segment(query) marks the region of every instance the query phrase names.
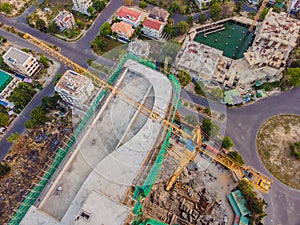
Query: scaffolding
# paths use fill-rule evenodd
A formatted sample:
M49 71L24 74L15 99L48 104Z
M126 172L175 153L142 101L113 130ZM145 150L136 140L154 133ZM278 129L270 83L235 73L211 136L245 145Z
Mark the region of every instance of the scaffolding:
M162 225L166 224L151 219L143 222L139 221L141 216L143 213L143 208L140 202L142 199L148 196L151 190L153 185L157 179L160 173L164 159L165 155L170 144L169 140L171 136L173 128L169 126L168 131L161 148L157 157L144 183L142 186L137 186L133 194L133 199L138 200L134 208L133 212L136 216L136 218L132 225L142 225L149 224ZM179 82L175 76L172 74L168 77L172 84L173 90L174 95L172 101L174 109L171 119L171 123L174 123L174 119L178 108L180 105L180 89L181 87Z
M29 209L34 204L57 169L69 151L72 147L74 143L81 133L83 129L99 105L101 101L108 92L108 89L103 89L100 93L94 100L91 106L74 132L73 136L69 139L68 143L65 148L66 149L58 148L56 155L53 162L38 184L28 193L16 212L13 216L8 224L11 225L19 225L22 220ZM107 83L112 86L113 84L120 73L122 69L124 64L128 59L132 59L153 69L157 67L152 63L144 59L138 57L132 54L128 54L123 57L110 78Z

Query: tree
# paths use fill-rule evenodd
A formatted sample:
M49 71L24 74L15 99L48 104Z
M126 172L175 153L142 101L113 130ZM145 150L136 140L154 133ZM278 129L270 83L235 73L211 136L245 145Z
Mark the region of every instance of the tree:
M92 43L92 48L97 51L98 50L104 51L105 49L105 41L98 36L97 36Z
M37 106L36 108L31 111L30 116L35 126L36 125L41 125L45 124L45 123L47 120L46 113L45 109L41 106Z
M245 164L244 163L244 161L241 155L236 151L232 151L228 153L228 156L234 160L241 165Z
M265 212L265 208L268 206L266 202L262 198L258 197L257 192L254 191L252 186L246 181L245 180L241 180L238 184L238 189L240 189L247 202L247 208L250 210L251 214L251 218L252 224L261 224L262 219L267 215Z
M140 1L138 4L139 7L143 9L145 9L147 6L147 2L143 1Z
M179 30L180 34L184 34L188 32L189 28L189 24L185 21L180 21L177 25L177 26Z
M260 20L261 18L263 20L268 13L269 12L269 8L267 7L265 7L262 12L260 16Z
M7 14L11 14L12 9L12 5L8 2L3 2L1 5L1 11Z
M172 37L175 37L177 35L176 28L172 25L166 25L164 28L164 32L168 34Z
M105 8L106 4L104 1L97 0L93 2L93 6L96 11L100 12Z
M43 32L47 30L45 21L42 19L38 18L35 23L36 24L36 28L41 31Z
M55 86L63 75L61 74L57 74L55 80L54 84Z
M193 115L187 115L186 117L185 115L185 119L189 124L193 124L191 125L196 126L199 122L197 116Z
M85 25L80 19L77 19L76 22L77 26L81 29L82 29L86 26Z
M42 102L42 106L45 110L47 112L50 110L55 109L55 108L57 104L57 102L60 98L59 94L55 93L53 97L51 97L47 96L43 97Z
M93 6L89 6L87 10L88 12L88 14L89 12L92 17L93 15L95 10Z
M0 112L0 127L7 126L8 126L9 121L9 117L6 113Z
M201 81L197 82L195 82L194 85L194 90L196 93L197 94L203 96L205 96L205 87L203 82Z
M241 12L242 8L242 2L241 1L237 1L235 5L234 11L238 13L239 14Z
M191 28L193 26L194 18L192 16L188 16L187 18L187 22Z
M17 132L15 133L11 133L9 137L7 137L6 141L7 139L7 142L11 143L15 142L19 137L21 135Z
M0 163L0 178L4 177L4 176L10 172L11 168L11 167L5 164Z
M180 7L176 2L172 2L172 3L169 8L168 10L173 13L178 10L180 9Z
M49 59L45 56L42 54L40 56L40 61L43 66L47 68L49 67Z
M201 129L208 135L208 137L212 138L218 135L219 131L219 129L218 124L210 119L205 118L205 120L204 118L201 125Z
M222 147L228 150L229 149L234 146L234 144L232 140L229 136L224 136L222 142Z
M58 32L58 27L56 23L52 21L52 22L49 23L47 29L48 32L50 33L54 33L54 34Z
M111 35L112 33L111 27L109 23L107 22L105 22L105 24L104 22L100 28L100 34L104 36Z
M300 85L300 68L289 68L284 72L284 76L287 80L288 84L290 84L292 86L296 87Z
M26 120L24 125L26 125L24 126L28 129L32 129L36 126L35 125L32 119L28 119L30 120Z
M198 20L200 24L204 24L206 21L207 20L207 16L204 14L200 14Z
M222 7L222 13L223 17L228 17L232 16L234 9L234 2L230 0L229 1L225 1L225 2Z
M212 3L210 10L210 14L212 19L214 20L218 20L220 18L222 10L222 7L220 2L214 1L216 2Z
M179 69L177 76L182 87L184 87L190 83L191 79L191 77L188 72L180 70Z
M217 87L216 87L212 89L211 90L209 96L212 100L218 101L222 99L224 97L223 90Z
M10 101L14 102L15 106L18 108L24 108L32 98L35 94L37 92L33 89L32 85L27 83L26 83L23 82L19 83L17 87L16 87L8 98Z
M124 4L124 5L129 6L133 6L134 4L134 0L123 0Z

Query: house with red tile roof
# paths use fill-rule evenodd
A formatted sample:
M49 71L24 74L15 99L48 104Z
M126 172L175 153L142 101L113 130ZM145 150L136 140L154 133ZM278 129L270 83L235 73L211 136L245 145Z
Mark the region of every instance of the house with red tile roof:
M117 22L112 25L111 28L112 32L116 33L118 37L118 38L125 39L127 41L129 41L133 34L135 30L133 28L131 24L126 23L122 21L121 22Z
M124 6L122 6L118 11L116 15L118 19L122 20L124 22L131 24L132 26L136 27L140 24L141 16L141 12L138 11Z
M164 25L161 21L154 19L150 18L146 18L144 21L142 31L144 34L144 35L149 37L150 38L159 39L161 36L163 31Z

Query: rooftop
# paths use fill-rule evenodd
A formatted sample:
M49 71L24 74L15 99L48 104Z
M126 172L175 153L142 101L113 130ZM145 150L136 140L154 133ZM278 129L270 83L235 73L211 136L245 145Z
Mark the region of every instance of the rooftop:
M73 225L92 225L107 224L122 225L129 211L125 206L117 203L98 192L92 191L88 196L84 203L78 216ZM105 217L104 215L98 212L105 212ZM94 203L101 203L102 204L96 204Z
M296 46L296 42L299 35L300 27L300 21L289 17L286 13L275 13L270 10L261 25L257 27L256 33L257 33L253 44L244 55L246 59L251 66L257 65L259 68L263 68L267 66L278 69L284 67L287 59L291 50Z
M121 204L129 185L136 185L134 179L150 149L155 148L157 144L157 137L161 129L161 125L151 120L143 114L137 113L136 109L122 100L122 96L109 95L102 108L85 133L82 139L78 140L78 146L38 207L31 207L21 224L26 225L51 225L55 224L64 225L73 224L78 217L77 225L81 225L86 223L83 218L79 218L82 211L90 216L90 224L94 225L105 224L122 224L123 219L128 213L128 209ZM161 116L165 116L172 96L172 87L170 81L162 74L132 60L127 60L117 84L119 89L135 100L145 104L150 108L159 108ZM89 218L84 213L82 217ZM61 191L57 192L59 186Z
M66 22L71 18L69 17L73 17L73 14L71 12L64 10L63 11L59 11L59 12L55 18L55 20L64 21L62 22Z
M122 21L121 22L117 22L112 25L111 28L112 31L115 32L119 33L120 32L126 34L129 38L133 35L134 31L134 29L133 29L131 24L126 23Z
M176 62L177 61L176 65L179 67L183 67L189 70L199 74L199 77L202 73L203 74L208 78L206 79L211 79L214 74L215 71L219 61L222 56L223 52L219 50L197 42L193 41L190 41L186 43L186 44L180 51L177 56Z
M117 15L118 16L129 19L130 20L135 21L140 17L141 13L137 11L124 6L123 6L118 10Z
M10 47L10 48L3 56L3 58L7 58L7 60L12 62L15 61L16 61L16 63L23 65L32 55L29 54L16 48L12 47Z
M168 18L169 14L166 10L165 10L156 6L154 7L153 7L151 11L149 16L151 17L152 16L160 17L161 18L166 19L167 16Z
M260 37L260 38L264 38L270 40L270 41L279 42L286 45L296 46L296 42L299 35L300 27L300 21L296 19L290 18L287 14L283 12L281 13L277 13L273 12L270 10L269 12L262 23L262 25L259 33Z
M91 79L83 75L77 73L71 70L67 70L60 79L56 85L56 87L75 96L77 96L82 92L84 91L84 88L90 80Z
M164 24L162 22L155 19L148 18L144 20L143 26L159 31L162 28L160 27Z

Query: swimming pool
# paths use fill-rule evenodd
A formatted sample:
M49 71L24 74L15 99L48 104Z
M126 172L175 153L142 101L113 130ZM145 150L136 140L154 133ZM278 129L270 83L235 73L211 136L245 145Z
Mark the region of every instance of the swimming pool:
M223 55L230 58L235 59L243 58L243 54L248 48L252 43L255 36L253 32L248 32L248 28L247 26L232 20L230 20L223 23L224 27L215 32L213 31L206 32L202 32L197 34L194 40L197 42L204 44L223 51Z
M10 82L13 78L12 76L11 76L7 73L1 70L0 71L0 91L1 93Z

